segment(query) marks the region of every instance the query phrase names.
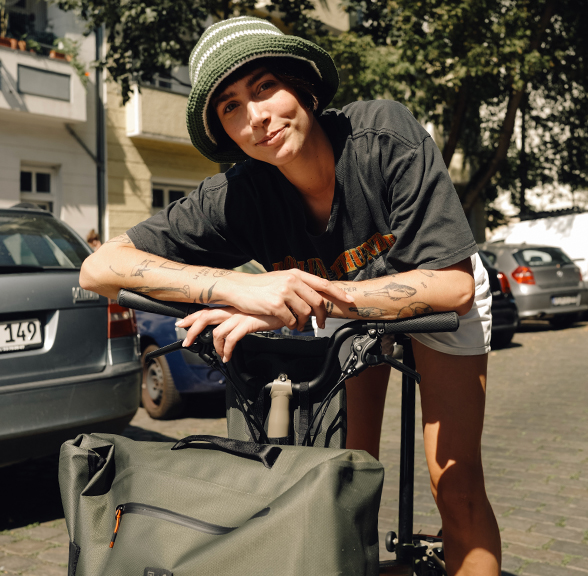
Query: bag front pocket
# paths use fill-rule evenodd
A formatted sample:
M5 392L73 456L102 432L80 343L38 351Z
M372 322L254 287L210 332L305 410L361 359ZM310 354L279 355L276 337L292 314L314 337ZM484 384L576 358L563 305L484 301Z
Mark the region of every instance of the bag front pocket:
M113 548L118 533L122 522L122 515L130 513L144 515L180 525L184 527L204 533L214 535L224 535L236 530L239 526L230 527L214 524L165 509L150 505L133 502L128 503L117 506L115 516L116 520L115 527L112 538L110 542L110 548ZM248 520L265 516L269 514L270 508L266 507L252 516Z

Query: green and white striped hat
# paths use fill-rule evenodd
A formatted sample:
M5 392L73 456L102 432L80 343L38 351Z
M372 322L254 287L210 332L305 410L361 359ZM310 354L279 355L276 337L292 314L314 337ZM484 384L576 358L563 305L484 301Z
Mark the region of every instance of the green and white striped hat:
M255 59L270 57L290 57L308 63L320 79L319 112L326 107L337 91L339 79L335 65L328 53L314 43L295 36L285 34L267 20L246 16L228 19L214 24L204 32L191 54L189 62L189 70L192 87L187 106L187 127L193 144L206 158L219 163L232 163L244 160L248 157L239 149L219 146L209 125L207 114L211 96L220 83L239 67Z

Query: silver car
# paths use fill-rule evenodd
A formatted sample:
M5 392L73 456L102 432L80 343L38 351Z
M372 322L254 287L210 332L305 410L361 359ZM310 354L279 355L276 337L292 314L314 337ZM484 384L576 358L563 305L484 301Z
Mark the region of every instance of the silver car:
M121 431L131 419L139 406L141 372L136 325L133 312L79 287L79 268L91 250L76 233L49 213L42 210L15 207L11 209L0 209L0 425L0 467L58 451L62 442L84 431Z
M480 248L494 266L504 272L507 276L518 307L520 319L536 318L549 320L552 325L559 328L569 326L579 319L579 313L588 310L588 286L583 282L580 270L560 248L528 244L507 244L500 242L482 244Z

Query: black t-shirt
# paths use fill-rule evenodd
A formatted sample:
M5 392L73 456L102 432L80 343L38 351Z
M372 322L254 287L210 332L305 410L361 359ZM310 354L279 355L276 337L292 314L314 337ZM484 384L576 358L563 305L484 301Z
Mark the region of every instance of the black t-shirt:
M230 269L254 258L269 271L296 268L333 280L362 280L417 268L438 269L453 265L478 251L462 208L438 149L430 136L404 106L390 100L351 103L341 111L329 109L318 118L334 148L336 165L335 194L327 230L318 236L308 232L303 204L298 192L275 166L253 159L237 164L227 172L208 178L187 197L170 204L166 209L129 230L128 234L137 248L178 262Z

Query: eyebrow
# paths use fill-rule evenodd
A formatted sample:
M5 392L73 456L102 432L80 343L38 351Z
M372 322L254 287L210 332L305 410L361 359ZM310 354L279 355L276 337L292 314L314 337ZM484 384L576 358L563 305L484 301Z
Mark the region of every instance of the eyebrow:
M270 73L266 68L262 68L250 76L246 83L246 88L249 88L265 75ZM217 97L213 103L213 108L215 109L222 103L236 96L236 92L234 90L229 92L225 91L221 95Z

